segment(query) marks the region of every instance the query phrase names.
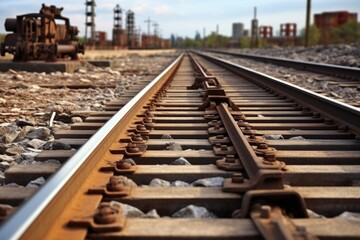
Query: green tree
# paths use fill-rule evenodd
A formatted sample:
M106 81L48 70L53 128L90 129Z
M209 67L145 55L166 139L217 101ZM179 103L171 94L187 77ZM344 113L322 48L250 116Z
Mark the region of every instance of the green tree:
M320 43L321 34L319 29L314 25L311 25L309 31L309 45L316 45ZM303 45L305 42L305 29L302 29L301 32L301 41Z
M360 38L360 23L358 23L354 21L345 24L340 27L331 29L330 34L331 43L335 44L340 43L354 43L359 42Z

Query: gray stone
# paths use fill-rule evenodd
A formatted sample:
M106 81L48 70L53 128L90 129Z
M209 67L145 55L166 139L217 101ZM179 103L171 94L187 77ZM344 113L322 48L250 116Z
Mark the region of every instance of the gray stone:
M23 187L15 183L9 183L4 186L6 187L15 187L13 188Z
M216 218L216 215L215 215L207 210L206 208L198 206L192 205L188 205L188 206L179 210L172 215L172 217L177 218Z
M352 220L354 220L359 221L360 219L360 213L354 212L344 211L346 212L344 212L337 216L335 217L338 218Z
M45 183L46 182L44 178L42 177L40 177L36 179L29 182L26 186L28 188L35 187L39 187Z
M161 139L173 139L170 134L165 134L161 136Z
M135 218L144 217L145 215L142 211L137 208L130 205L121 203L116 201L111 201L110 204L112 206L120 206L121 210L122 210L122 214L126 217L131 218Z
M57 160L54 159L50 159L45 161L42 163L48 164L57 165L61 165L61 162Z
M51 133L50 129L43 127L39 128L37 128L37 129L31 132L27 135L26 134L26 138L31 139L50 140L48 139L51 137Z
M31 120L21 119L17 119L16 121L16 125L20 127L27 126L35 126L36 122L35 124L35 121Z
M192 164L185 159L186 158L181 157L177 159L173 162L171 163L169 164L171 165L190 165Z
M156 178L154 178L154 180L153 178L149 184L149 186L154 187L170 187L171 185L172 184L168 181L162 179Z
M3 162L0 162L0 171L4 172L6 170L10 167L10 163L5 161L1 161Z
M83 121L81 117L72 117L71 119L71 123L82 123Z
M173 182L172 181L171 186L176 187L187 187L192 186L188 183L183 181L177 180Z
M0 171L0 185L4 185L5 183L5 176L4 172Z
M166 143L166 150L175 151L182 151L182 148L180 144L173 142L170 142Z
M12 146L8 148L5 153L8 155L13 156L19 155L23 153L26 150L22 147L20 146Z
M0 143L0 154L5 154L6 151L8 147L6 144Z
M192 183L193 186L208 187L222 187L224 179L223 177L211 177L213 178L209 178L199 179Z
M157 212L156 209L152 209L143 216L141 217L146 218L160 218L160 216Z
M26 136L27 135L32 131L36 129L37 128L35 128L31 126L24 126L21 130L16 139L14 140L17 142L24 140Z
M54 140L56 141L46 143L46 144L42 146L42 149L47 150L70 150L73 148L68 144L64 143L60 141Z
M306 140L304 137L300 136L297 136L289 138L289 140Z
M58 114L63 112L64 110L62 106L58 105L54 105L49 107L46 109L46 110L50 112L54 112L58 113Z
M14 142L15 140L18 136L19 132L17 131L13 131L6 133L1 137L1 141L2 143L6 143L6 144Z
M121 176L115 176L119 182L123 183L124 186L131 187L137 187L137 185L133 180L126 177L127 176L123 176L119 175Z
M27 146L31 147L35 149L40 149L45 143L46 145L46 141L45 141L38 139L34 139L30 140L27 144Z
M130 164L133 166L137 166L136 165L135 161L131 158L127 158L123 161Z
M309 216L309 218L326 218L324 216L317 213L309 209L307 209L307 212Z
M285 138L281 135L271 134L265 134L264 137L266 140L278 140L283 139Z
M87 74L87 70L84 68L80 68L76 70L76 73L85 74Z
M35 157L38 153L32 152L24 152L26 153L22 153L21 156L23 160L29 161L33 161Z
M6 161L4 162L10 162L8 163L15 161L15 158L11 156L5 155L0 155L0 162Z

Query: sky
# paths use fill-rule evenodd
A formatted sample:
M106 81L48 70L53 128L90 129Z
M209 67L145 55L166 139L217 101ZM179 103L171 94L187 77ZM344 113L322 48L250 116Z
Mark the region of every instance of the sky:
M171 34L177 36L194 38L196 31L199 31L203 36L204 28L206 36L215 31L218 24L219 28L219 33L231 37L232 23L237 22L243 22L245 29L249 29L255 6L257 7L257 18L259 22L259 26L264 25L268 25L273 26L273 31L276 36L278 34L281 23L294 22L299 30L305 27L306 4L307 0L95 0L97 5L95 9L96 15L96 31L106 31L110 40L113 24L113 10L116 4L119 4L122 9L126 11L130 9L135 13L135 22L136 28L140 28L142 32L147 32L147 23L144 21L148 19L159 24L160 33L162 37L169 38ZM59 7L64 7L62 15L69 18L72 25L77 26L80 31L79 36L85 36L85 0L0 0L0 33L5 33L4 23L6 18L14 18L18 15L29 13L36 13L40 10L42 3ZM313 24L313 14L328 11L336 11L343 10L357 13L360 22L360 0L311 0L311 21ZM153 32L153 26L151 26L151 32Z

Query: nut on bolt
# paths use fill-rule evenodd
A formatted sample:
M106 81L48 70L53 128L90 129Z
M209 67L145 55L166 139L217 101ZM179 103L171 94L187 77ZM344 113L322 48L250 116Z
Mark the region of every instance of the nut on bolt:
M260 218L270 218L271 211L271 207L268 205L262 205L260 208Z
M141 142L144 140L141 134L133 134L131 137L132 141L136 141Z
M232 183L244 183L244 178L242 174L243 173L234 173L232 176Z
M95 223L100 224L110 224L116 222L117 217L121 210L119 207L112 206L108 203L101 203L94 216L94 219Z
M235 163L235 156L233 155L226 155L225 160L226 163Z
M122 160L117 162L116 163L116 167L119 169L131 169L132 165L129 163Z
M130 143L128 144L126 149L128 153L136 153L140 152L140 150L135 143Z
M120 191L124 190L124 186L125 187L123 183L119 181L118 177L114 176L111 176L109 181L107 185L106 186L107 190L113 192Z

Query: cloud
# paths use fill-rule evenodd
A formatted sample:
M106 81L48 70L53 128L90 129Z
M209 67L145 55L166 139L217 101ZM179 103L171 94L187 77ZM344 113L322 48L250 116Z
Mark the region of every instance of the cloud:
M161 5L159 4L155 6L153 10L156 15L164 15L171 14L171 10L169 6L165 5Z

